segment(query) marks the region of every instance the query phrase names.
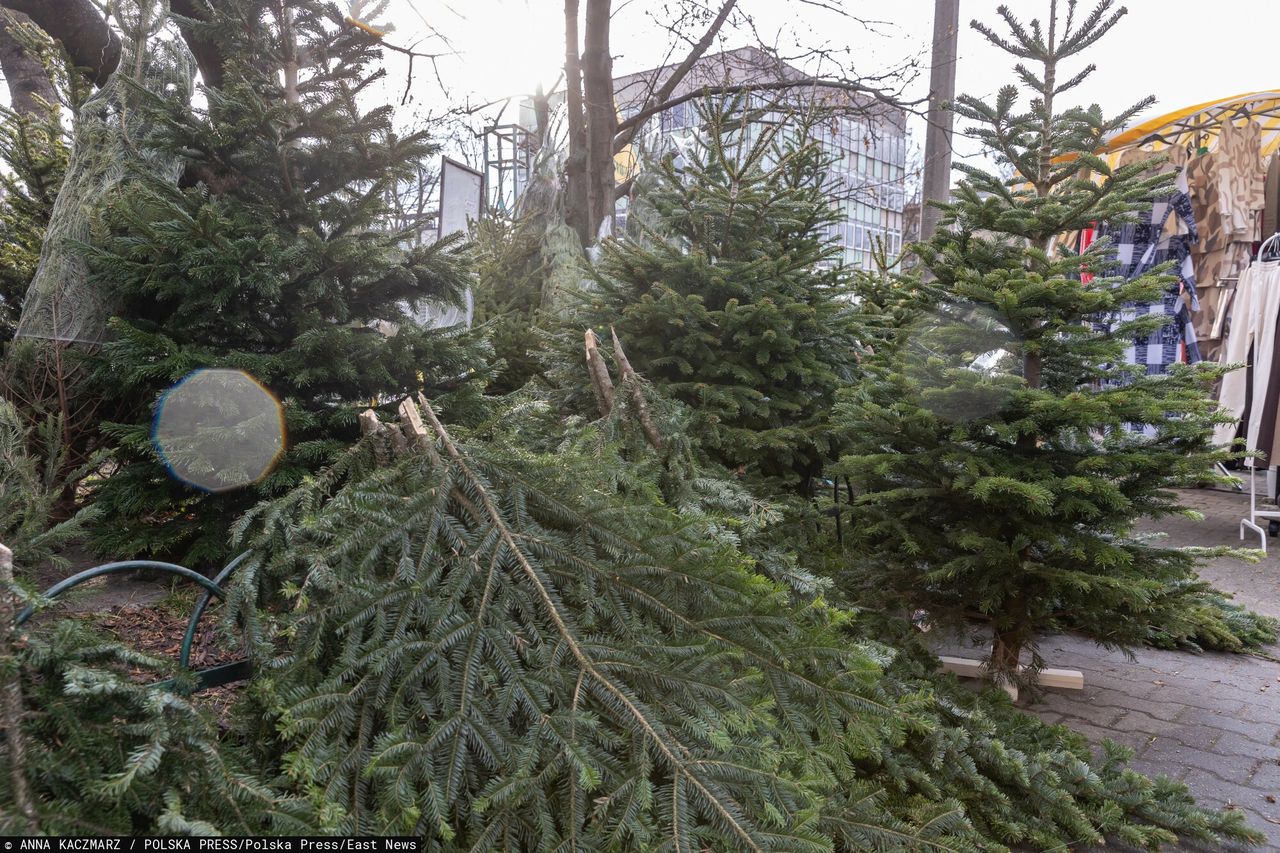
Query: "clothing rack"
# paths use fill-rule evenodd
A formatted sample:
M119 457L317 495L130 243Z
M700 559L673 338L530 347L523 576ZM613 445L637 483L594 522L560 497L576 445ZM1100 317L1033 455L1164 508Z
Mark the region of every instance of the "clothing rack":
M1256 260L1260 262L1274 260L1280 260L1280 231L1263 241L1259 248ZM1275 254L1268 255L1268 251L1273 251Z
M1280 523L1280 507L1274 510L1257 510L1256 482L1257 478L1256 457L1250 457L1243 462L1249 472L1250 498L1250 513L1248 518L1242 518L1240 524L1240 540L1244 540L1246 527L1260 536L1261 549L1265 554L1267 550L1267 532L1256 522L1266 520L1270 528ZM1280 258L1280 255L1269 256L1268 252L1280 246L1280 231L1265 240L1260 246L1255 260L1259 262Z

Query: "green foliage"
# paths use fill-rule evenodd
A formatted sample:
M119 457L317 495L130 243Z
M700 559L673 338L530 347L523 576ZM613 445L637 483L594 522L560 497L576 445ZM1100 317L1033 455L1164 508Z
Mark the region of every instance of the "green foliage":
M415 832L448 849L551 849L571 841L584 849L652 848L825 849L816 814L817 790L850 773L842 742L872 743L909 724L908 709L884 704L875 697L875 664L865 653L840 643L825 612L790 613L783 590L747 569L742 556L657 504L615 499L588 487L597 477L579 460L456 444L442 435L438 451L413 454L385 468L354 476L375 452L365 445L344 466L356 469L347 484L315 482L263 511L250 530L257 561L241 570L239 587L285 597L277 629L289 642L271 674L291 778L346 810L351 832Z
M1021 112L1016 87L1006 86L992 105L961 97L956 111L979 124L974 131L1016 175L1009 181L970 167L936 237L918 250L947 298L935 311L953 326L905 325L895 345L883 349L865 384L843 396L841 423L855 448L839 469L861 487L853 517L861 551L868 556L843 577L849 588L893 591L940 622L978 618L989 621L995 638L992 664L1002 678L1014 678L1019 650L1034 647L1037 634L1071 627L1112 646L1147 642L1150 626L1166 615L1172 586L1193 579L1198 553L1153 544L1133 534L1135 521L1183 512L1173 488L1212 479L1212 465L1228 456L1212 447L1212 427L1221 416L1206 392L1221 369L1174 367L1168 375L1148 376L1122 361L1125 344L1164 319L1148 317L1096 332L1088 320L1118 311L1125 303L1157 301L1172 279L1156 273L1129 282L1107 275L1108 244L1096 243L1080 256L1050 252L1052 237L1100 219L1123 218L1165 187L1167 179L1144 176L1147 163L1113 170L1091 154L1101 138L1128 120L1145 102L1115 119L1104 119L1097 108L1056 111L1055 99L1087 76L1054 82L1061 63L1094 42L1119 19L1106 2L1084 20L1058 24L1052 45L1039 23L1026 30L1002 7L1014 41L998 43L1039 70L1017 69L1034 98ZM970 362L985 349L972 341L992 325L1007 331L1000 370L973 369ZM1078 173L1083 164L1102 175L1097 184ZM1128 431L1129 424L1150 427L1150 435ZM1078 279L1082 268L1096 276L1087 284Z
M857 315L848 300L851 283L826 232L841 219L826 195L826 157L801 118L785 133L777 126L747 122L739 101L703 109L704 133L681 165L670 158L650 165L624 239L606 242L595 286L585 292L570 335L577 364L583 325L596 328L607 342L609 326L615 328L635 369L664 394L690 406L697 418L692 427L712 461L755 478L766 478L808 494L825 461L835 458L836 436L827 419L835 389L854 375L859 345Z
M960 684L954 676L935 674L936 657L919 643L917 630L903 622L880 618L863 625L900 650L884 673L887 691L927 691L935 696L928 716L929 730L865 769L892 796L913 792L929 799L948 795L963 808L971 827L969 838L975 850L996 851L1015 849L1059 850L1074 844L1102 844L1104 838L1151 850L1186 840L1220 846L1226 838L1259 843L1263 836L1246 826L1239 811L1209 812L1196 807L1186 785L1166 777L1148 778L1126 766L1133 751L1106 740L1094 751L1083 736L1062 725L1049 725L1014 707L1002 691L988 690L978 694Z
M39 261L46 228L70 156L65 131L61 124L58 104L52 104L32 115L22 115L0 107L0 160L5 168L0 171L0 346L12 338L26 293Z
M1247 609L1199 578L1185 578L1167 584L1158 591L1135 618L1145 618L1148 624L1146 644L1160 648L1205 651L1243 652L1276 644L1280 621Z
M55 552L69 541L82 534L85 525L98 515L95 509L84 510L69 519L58 520L67 498L66 490L80 480L99 460L91 460L84 468L67 473L67 452L62 439L61 420L55 416L47 416L34 428L28 427L17 408L0 397L0 541L14 552L20 564L34 568L57 558Z
M1035 722L999 699L969 697L953 686L936 696L923 654L900 656L878 642L858 640L852 615L813 598L797 604L786 588L758 574L732 519L707 511L726 491L702 484L702 512L674 513L659 497L652 460L638 459L617 420L573 428L553 453L520 449L536 404L526 400L460 442L432 422L434 440L398 460L383 439L368 439L319 477L245 518L241 542L256 549L235 586L236 607L249 626L263 676L254 688L263 732L279 732L280 747L268 747L302 798L340 813L339 832L421 834L431 849L553 849L1004 850L1020 842L1049 846L1112 833L1149 846L1173 838L1249 837L1239 814L1198 811L1179 783L1150 781L1123 768L1122 755L1092 765L1082 738Z
M38 809L36 831L48 835L263 834L310 834L321 829L302 807L254 778L234 745L221 740L213 718L173 692L153 689L129 677L131 673L157 680L169 665L96 636L72 620L57 620L46 626L38 616L16 659L26 713L23 725L28 782ZM0 832L11 835L32 833L12 804L9 767L0 777Z
M206 107L140 94L156 128L147 144L182 156L186 169L181 187L140 174L103 214L108 233L91 254L94 279L120 296L120 315L98 361L98 387L114 408L104 429L117 446L121 468L104 486L99 498L112 520L97 529L93 545L104 553L177 555L192 563L222 557L229 524L256 500L288 489L355 435L355 407L421 388L462 385L479 353L456 333L422 330L411 323L408 309L425 301L456 302L467 283L456 240L409 248L406 234L386 229L386 189L435 149L423 133L402 135L393 129L391 107L361 108L362 96L382 75L379 44L325 4L304 0L286 2L293 44L261 4L247 1L219 4L205 33L228 59L222 87L205 91ZM148 438L149 427L158 395L195 368L226 367L248 371L285 402L289 448L271 475L251 489L215 495L203 494L168 477ZM295 98L276 72L295 51L308 57ZM375 327L379 320L399 325L392 335Z
M514 392L536 376L546 381L546 328L553 326L563 291L577 286L582 266L582 250L575 232L565 223L560 178L553 159L545 156L534 165L531 179L523 189L514 215L495 213L477 224L473 245L475 275L474 298L476 323L483 323L500 365L487 390L493 395Z

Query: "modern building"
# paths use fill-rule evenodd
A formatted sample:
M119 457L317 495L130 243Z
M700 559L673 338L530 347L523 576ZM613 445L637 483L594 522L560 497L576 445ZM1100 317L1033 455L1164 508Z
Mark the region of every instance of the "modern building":
M839 209L843 219L832 226L830 237L843 248L846 264L870 267L871 251L882 243L892 257L903 245L907 149L905 110L884 104L866 95L826 86L800 85L790 89L750 91L747 106L759 117L747 133L759 133L763 124L794 122L797 112L823 116L816 131L832 162L828 185L832 204ZM489 203L500 209L512 209L532 174L534 113L531 101L520 106L518 119L489 128L485 138L486 185L489 189ZM674 99L711 88L806 79L802 72L756 47L747 47L702 57L673 92ZM633 144L616 157L620 180L635 166L635 150L654 152L666 146L679 147L694 137L699 119L697 96L653 116L637 135ZM660 87L676 66L670 65L615 78L615 104L621 121L638 113L650 93ZM619 201L616 226L624 225L628 203ZM562 107L562 93L550 98L552 111Z
M887 106L865 95L827 87L806 85L778 91L749 92L749 107L760 112L759 122L785 122L796 112L817 108L822 117L816 134L833 162L828 184L832 202L843 214L843 221L833 226L831 237L845 249L845 261L851 265L870 266L870 251L882 241L892 256L902 247L904 228L903 212L906 205L906 114L901 108ZM714 87L803 79L803 72L752 46L703 57L675 90L674 97ZM695 131L698 120L697 99L677 104L651 119L637 138L645 148L666 142L677 145ZM616 78L614 89L620 119L637 114L649 93L662 85L675 66L667 66ZM625 217L625 200L618 214Z

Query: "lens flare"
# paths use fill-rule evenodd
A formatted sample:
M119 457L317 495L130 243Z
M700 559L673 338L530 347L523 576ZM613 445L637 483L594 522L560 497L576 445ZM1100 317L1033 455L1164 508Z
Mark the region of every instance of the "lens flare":
M988 308L968 302L948 302L928 311L906 330L906 375L918 387L923 406L942 419L954 423L970 422L992 416L1002 409L1016 389L1022 387L1022 341Z
M206 492L222 492L250 485L268 474L284 450L286 437L283 408L271 392L247 372L230 369L201 369L191 373L165 393L159 401L152 431L152 440L172 477Z

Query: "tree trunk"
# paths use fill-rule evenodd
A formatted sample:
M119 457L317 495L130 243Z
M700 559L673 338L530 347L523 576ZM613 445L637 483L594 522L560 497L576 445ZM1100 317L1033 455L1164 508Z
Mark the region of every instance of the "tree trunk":
M12 29L15 24L29 23L30 19L24 14L11 11L0 16L0 69L3 73L9 90L11 110L22 116L42 116L47 108L44 103L57 107L57 96L48 74L39 59L29 53L27 49L15 36Z
M949 104L954 100L959 20L959 0L935 0L930 96L925 151L922 219L920 239L927 242L935 233L942 211L929 205L930 201L946 202L950 200L953 125L954 116Z
M996 683L1002 686L1016 686L1020 654L1031 633L1025 590L1018 590L1004 604L1003 611L995 620L996 626L993 632L993 643L989 669ZM1023 563L1030 558L1029 549L1023 549L1022 554Z
M567 118L569 151L566 163L566 221L577 234L582 245L588 245L592 237L588 223L590 217L589 204L589 183L587 175L587 136L582 87L582 62L579 45L578 26L579 0L565 0L565 29L566 59L565 66Z
M61 43L73 63L84 72L86 77L97 86L104 84L119 64L122 51L121 41L92 0L0 0L0 5L27 15L53 38Z
M223 58L217 45L205 38L198 25L179 20L178 26L184 40L188 45L195 59L205 86L215 89L221 88L223 79ZM170 0L169 7L172 14L196 22L206 21L208 17L206 8L201 0Z
M617 116L614 96L612 62L610 43L611 0L587 0L582 60L584 113L586 120L588 211L589 242L594 242L602 222L612 217L615 203L615 172L613 158L613 143L617 128Z
M991 659L991 671L998 676L1016 673L1023 641L1019 628L1004 632L997 631L994 635Z

